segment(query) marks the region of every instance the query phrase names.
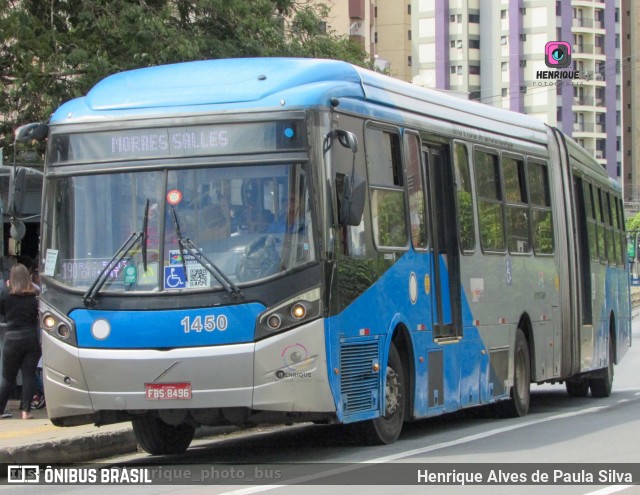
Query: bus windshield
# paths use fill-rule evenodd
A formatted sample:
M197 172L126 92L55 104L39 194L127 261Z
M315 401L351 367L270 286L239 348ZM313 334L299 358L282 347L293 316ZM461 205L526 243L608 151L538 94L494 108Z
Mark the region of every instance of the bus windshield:
M45 239L46 261L44 274L69 287L83 289L91 286L128 237L146 229L145 235L112 269L100 290L115 292L133 291L218 290L223 286L205 265L207 259L234 284L246 284L292 269L315 259L308 175L303 163L272 165L257 165L127 172L55 178L48 183ZM185 240L200 254L205 257L195 256L185 249Z

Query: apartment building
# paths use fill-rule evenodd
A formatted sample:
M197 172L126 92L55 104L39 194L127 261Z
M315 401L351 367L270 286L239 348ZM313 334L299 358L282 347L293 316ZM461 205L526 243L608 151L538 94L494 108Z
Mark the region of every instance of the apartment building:
M414 3L413 30L416 34L414 47L413 82L419 85L454 91L484 103L532 115L560 128L593 154L613 178L622 181L622 136L621 71L620 0L581 0L563 1L541 0L419 0ZM552 41L560 42L565 52L559 54L570 59L570 66L559 65L563 70L556 74L544 48Z

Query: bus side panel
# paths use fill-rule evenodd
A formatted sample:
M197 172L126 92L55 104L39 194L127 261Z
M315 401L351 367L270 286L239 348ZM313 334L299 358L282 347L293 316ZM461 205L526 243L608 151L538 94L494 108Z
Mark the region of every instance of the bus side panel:
M461 294L465 332L463 338L440 342L434 341L432 325L433 317L431 312L434 294L430 284L432 254L420 254L410 251L401 257L379 279L342 311L326 320L329 377L334 396L338 398L337 408L339 421L350 422L377 417L383 410L383 375L374 369L384 370L392 333L400 326L407 328L414 354L408 356L413 374L412 378L405 377L406 384L413 380L414 407L409 416L422 417L454 411L460 408L480 404L482 396L487 403L495 399L488 381L493 374L489 367L489 358L483 338L473 323L473 318L465 295ZM412 302L412 280L418 281L414 302Z

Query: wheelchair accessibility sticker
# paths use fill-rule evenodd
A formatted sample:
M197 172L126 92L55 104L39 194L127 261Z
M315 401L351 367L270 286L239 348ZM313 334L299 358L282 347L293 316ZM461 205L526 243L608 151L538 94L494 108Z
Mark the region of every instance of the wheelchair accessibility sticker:
M170 265L164 267L164 285L165 289L181 289L186 288L186 278L185 274L184 267L180 265Z

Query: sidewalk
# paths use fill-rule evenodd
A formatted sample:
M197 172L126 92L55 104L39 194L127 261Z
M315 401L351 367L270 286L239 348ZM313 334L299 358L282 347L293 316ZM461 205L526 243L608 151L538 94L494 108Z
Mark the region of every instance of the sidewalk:
M94 461L114 456L136 452L138 448L130 422L97 427L93 425L84 425L72 427L55 427L48 418L46 408L31 411L34 419L22 421L18 400L9 400L8 408L13 414L12 418L0 419L0 463L17 464L78 463ZM196 430L195 438L199 438L225 434L238 431L239 427L226 426L222 427L201 427Z
M88 425L61 428L53 425L48 418L46 408L31 411L34 419L22 421L18 400L10 400L7 408L14 414L12 418L0 419L0 462L9 464L24 463L42 464L47 463L68 463L85 462L117 455L136 452L137 446L130 422L99 427Z

